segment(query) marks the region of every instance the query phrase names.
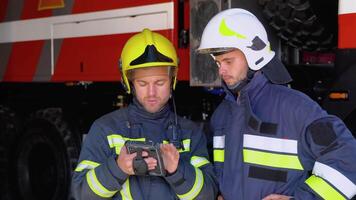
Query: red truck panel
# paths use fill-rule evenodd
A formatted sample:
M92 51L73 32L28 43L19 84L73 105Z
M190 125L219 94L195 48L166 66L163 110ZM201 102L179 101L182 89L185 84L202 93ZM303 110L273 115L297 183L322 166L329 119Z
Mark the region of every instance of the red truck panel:
M356 13L351 13L347 14L342 14L338 16L339 28L338 47L338 48L342 49L349 48L356 48Z

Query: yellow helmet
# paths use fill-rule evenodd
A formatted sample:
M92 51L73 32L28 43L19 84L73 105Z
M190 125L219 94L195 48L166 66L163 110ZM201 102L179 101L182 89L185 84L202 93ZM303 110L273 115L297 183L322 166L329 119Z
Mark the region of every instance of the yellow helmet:
M120 64L122 79L128 93L132 92L131 91L127 74L129 70L141 68L163 66L170 66L176 68L176 74L178 69L178 59L177 54L175 48L171 42L167 38L160 34L152 31L148 29L144 29L143 31L134 35L128 40L124 46L122 51L120 60ZM176 75L174 76L173 89L175 88L176 82Z

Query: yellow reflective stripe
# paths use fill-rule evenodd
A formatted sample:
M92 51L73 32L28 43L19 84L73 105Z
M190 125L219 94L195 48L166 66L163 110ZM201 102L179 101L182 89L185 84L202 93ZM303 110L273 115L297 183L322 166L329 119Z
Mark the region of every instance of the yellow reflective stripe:
M122 186L122 189L120 191L121 197L122 195L122 200L133 200L130 189L129 177L124 183Z
M84 170L85 169L92 169L100 165L101 164L88 160L85 160L81 161L78 165L75 170L76 172L80 172Z
M86 175L86 179L88 183L91 190L96 194L101 197L108 198L114 196L117 191L112 191L108 190L101 184L97 178L95 173L95 169L91 169Z
M245 39L247 38L246 36L236 32L236 31L233 30L228 27L225 21L225 19L223 19L220 24L219 28L219 32L224 36L236 36L236 37L241 39Z
M196 176L194 184L190 191L186 193L181 195L176 195L182 200L188 200L195 199L198 195L200 192L203 186L204 181L204 177L202 171L198 168L194 167Z
M190 162L194 167L200 167L204 165L209 163L209 162L205 157L193 156L192 155Z
M191 139L186 139L182 141L184 147L184 151L183 149L178 149L178 151L179 153L188 152L190 151L190 147ZM165 140L163 140L162 143L165 144L169 144L169 141Z
M115 148L116 155L117 154L119 154L126 141L145 141L145 138L127 138L122 136L118 134L111 134L113 135L108 135L107 138L110 148Z
M222 149L223 150L219 149L214 149L213 152L213 158L214 162L224 162L224 150Z
M182 149L177 150L181 153L184 152L189 152L190 151L190 147L191 139L186 139L182 141L184 148L184 150Z
M348 198L351 199L356 193L356 186L354 183L341 173L335 169L329 166L319 162L315 162L312 173L318 177L320 177L327 181Z
M255 150L243 149L243 154L244 162L249 163L267 166L273 167L284 168L290 169L303 170L303 168L299 160L297 155L289 155L273 153L257 151Z
M321 178L314 175L313 175L305 181L306 184L319 195L324 199L327 200L345 200L346 198L342 195L325 181Z
M114 147L119 145L122 146L124 145L125 141L121 135L120 135L114 134L116 135L108 135L107 137L110 148L114 148Z

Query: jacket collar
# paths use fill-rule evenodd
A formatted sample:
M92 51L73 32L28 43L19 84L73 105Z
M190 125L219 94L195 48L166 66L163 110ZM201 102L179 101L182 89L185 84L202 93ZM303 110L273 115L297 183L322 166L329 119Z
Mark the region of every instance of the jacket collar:
M265 85L267 84L268 80L265 75L261 72L256 72L254 76L248 84L241 90L240 95L246 95L246 93L249 97L249 99L253 100ZM226 94L225 99L231 101L236 101L236 95L233 94L227 87L225 83L223 84Z

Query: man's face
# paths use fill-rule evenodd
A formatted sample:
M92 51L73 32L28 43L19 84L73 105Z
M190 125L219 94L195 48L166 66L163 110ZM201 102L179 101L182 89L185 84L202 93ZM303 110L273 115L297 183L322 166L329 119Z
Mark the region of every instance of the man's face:
M140 104L144 107L147 112L154 113L160 111L163 106L168 102L170 96L171 88L171 79L168 72L168 67L152 67L146 68L137 69L133 72L132 81L133 85L135 89L135 95Z
M240 81L244 80L247 76L248 69L248 65L246 59L244 55L240 50L237 49L232 51L215 57L215 60L219 68L219 74L220 76L228 86L233 86L239 82Z

